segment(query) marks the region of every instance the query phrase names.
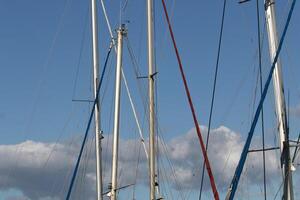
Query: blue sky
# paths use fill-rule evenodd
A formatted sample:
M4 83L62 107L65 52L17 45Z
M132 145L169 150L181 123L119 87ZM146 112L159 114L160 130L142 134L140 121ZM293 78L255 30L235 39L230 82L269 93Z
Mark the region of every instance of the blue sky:
M73 103L72 99L92 99L91 74L91 41L89 7L89 1L67 0L38 1L34 0L23 1L11 0L0 2L0 63L1 67L0 80L0 93L1 97L0 112L0 129L1 145L14 145L29 140L48 143L67 141L76 136L81 136L87 121L90 106L84 103ZM257 67L257 42L255 0L241 6L235 1L229 1L226 15L218 81L212 127L226 126L245 138L250 125L253 109L254 89L256 85ZM188 2L171 0L166 2L171 13L174 30L199 120L200 124L206 126L208 122L209 110L217 48L218 37L223 0ZM161 1L155 1L155 28L156 64L158 71L158 93L157 100L159 125L164 138L169 141L186 133L194 127L180 77L176 60L162 10ZM300 19L300 7L297 3L281 56L284 76L285 91L290 93L290 106L291 110L290 123L291 137L296 138L299 132L300 88L298 79L300 58L298 54L300 41L299 36L300 29L296 19ZM121 18L122 23L128 21L128 37L138 62L141 75L145 75L147 71L146 32L146 8L145 1L129 0ZM136 79L125 42L124 49L124 68L143 127L143 130L147 136L147 121L144 113L142 96L148 92L139 93L139 85L143 87L147 81ZM112 55L109 66L111 70L104 81L105 91L102 104L102 127L107 135L112 131L111 114L113 98L115 56ZM122 97L121 137L126 140L136 138L136 128L128 99L123 86ZM272 86L265 103L266 134L270 145L275 145L274 133L276 125ZM99 37L101 68L110 42L109 36L102 11L99 6ZM114 29L118 27L120 19L120 2L123 6L124 1L106 1L109 16ZM278 31L280 36L289 6L287 2L277 1ZM264 33L263 62L263 73L265 78L270 66L267 42L266 29ZM265 23L261 4L261 25ZM260 131L259 124L256 134L259 141Z

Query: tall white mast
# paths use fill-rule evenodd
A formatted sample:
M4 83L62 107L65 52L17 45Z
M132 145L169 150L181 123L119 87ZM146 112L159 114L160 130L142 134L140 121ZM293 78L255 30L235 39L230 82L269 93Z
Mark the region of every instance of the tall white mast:
M282 78L281 66L279 58L274 69L273 77L274 97L275 95L276 112L278 123L279 141L280 145L283 175L284 186L283 199L286 200L294 200L293 189L292 175L291 168L290 151L288 143L289 143L288 130L287 124L286 107L284 93L283 83ZM276 24L275 9L275 4L274 0L265 0L265 12L267 24L269 43L269 48L271 60L273 60L276 54L277 49L278 45L278 41Z
M95 112L94 116L95 120L95 136L96 158L96 184L97 196L97 200L102 200L103 187L102 180L102 152L101 146L102 132L100 126L100 115L99 111L100 109L99 100L95 106ZM98 34L97 7L96 0L91 0L92 28L92 41L93 63L93 68L94 78L93 76L94 82L93 80L94 86L94 97L96 98L97 93L97 89L99 82L99 62L98 41Z
M118 183L117 184L118 166L118 155L119 135L119 128L120 108L120 102L121 82L122 61L123 36L126 34L125 26L121 24L121 26L118 30L118 41L117 46L118 44L117 55L117 65L116 70L115 91L115 100L114 115L114 119L113 140L113 147L112 168L112 179L111 196L111 200L116 200Z
M154 19L153 4L153 0L147 0L147 13L148 35L148 62L149 72L148 76L149 86L149 134L150 160L149 164L150 174L150 200L156 200L155 189L156 183L155 154L155 123L154 102L154 68L154 49L153 45L154 39Z
M143 133L140 124L137 114L134 104L129 88L125 74L122 67L122 78L124 82L124 87L125 85L126 90L129 100L133 113L138 130L140 137L141 141L143 145L147 160L148 160L149 156L148 157L148 152L146 147L145 140L143 136ZM116 53L117 55L117 49L115 44L115 40L113 39L113 35L111 27L107 14L105 6L103 0L101 0L101 4L102 8L106 21L108 27L109 33L111 37L113 46Z

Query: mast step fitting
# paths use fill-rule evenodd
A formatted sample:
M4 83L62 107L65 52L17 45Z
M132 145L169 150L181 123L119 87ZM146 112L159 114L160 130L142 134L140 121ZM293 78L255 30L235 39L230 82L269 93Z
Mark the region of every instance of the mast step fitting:
M155 75L156 76L158 73L159 72L155 72L149 76L149 78L153 79Z
M287 141L283 141L283 148L280 158L281 164L281 168L283 167L284 163L290 162L287 160L287 155L289 152L288 150L289 146L289 142Z
M289 140L289 142L293 143L300 144L300 142L298 141L293 140Z
M237 3L242 4L250 1L252 0L241 0Z
M109 183L107 188L108 188L109 191L112 190L112 183Z
M114 30L118 32L119 30L122 34L122 35L126 37L127 35L127 33L126 24L121 24L119 28ZM114 39L117 41L117 38Z
M72 102L86 102L93 103L94 101L95 100L91 100L77 99L72 99Z
M99 133L98 133L100 136L100 140L104 139L103 132L101 129Z
M275 2L271 0L266 0L264 6L266 11L268 8L268 7L274 4L275 4Z
M153 79L155 75L156 76L158 73L159 72L154 72L153 74L146 76L137 76L137 79L146 79L150 78Z
M248 151L248 153L258 152L265 151L277 150L281 148L278 147L269 147L271 148L259 149L253 149Z

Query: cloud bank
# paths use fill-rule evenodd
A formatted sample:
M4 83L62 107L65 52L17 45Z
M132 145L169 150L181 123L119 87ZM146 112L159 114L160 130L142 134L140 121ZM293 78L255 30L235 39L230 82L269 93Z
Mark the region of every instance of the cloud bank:
M239 160L242 149L244 145L244 142L240 135L226 127L222 126L221 127L211 130L208 154L214 175L219 189L227 189ZM195 129L192 129L186 134L182 136L174 138L168 145L170 149L172 160L176 163L175 167L178 172L178 177L184 188L189 189L187 188L199 189L199 183L201 179L202 167L202 155ZM247 171L247 176L253 184L262 182L263 175L262 168L262 153L254 153L247 156L247 163L250 163L252 169ZM275 153L266 153L268 154L266 162L269 166L267 171L269 176L271 176L278 172ZM202 126L201 129L203 134L206 136L207 128ZM210 189L209 184L207 176L205 185L206 189ZM253 148L258 146L256 141L253 141Z
M64 199L70 179L70 175L72 171L79 149L79 140L74 140L56 144L54 143L46 143L31 141L26 141L22 143L13 145L0 145L0 190L3 191L13 189L20 191L23 197L10 197L5 200L57 200ZM159 139L159 161L160 175L159 179L162 186L168 180L173 190L182 191L199 189L202 164L202 155L195 129L192 129L185 134L175 137L171 140L164 143ZM219 189L226 190L230 182L239 159L244 143L243 138L237 133L222 125L221 127L211 130L210 140L210 144L208 152L213 172ZM120 140L119 172L120 176L120 186L133 183L144 185L148 184L148 162L138 139L129 139L127 140ZM74 189L74 195L79 199L92 199L95 194L94 184L95 186L95 163L93 147L93 141L90 141L90 145L86 148L78 175L77 182ZM248 180L251 184L261 184L263 176L262 169L262 153L250 153L247 159L247 172L242 176L247 176ZM111 138L105 138L103 142L104 177L105 191L110 181L111 151ZM267 176L273 177L279 176L278 160L274 152L267 152L266 162L268 166L267 171ZM208 179L206 175L204 190L210 190ZM201 129L204 136L206 137L207 128L202 126ZM252 148L257 147L255 140ZM267 181L273 181L270 177Z

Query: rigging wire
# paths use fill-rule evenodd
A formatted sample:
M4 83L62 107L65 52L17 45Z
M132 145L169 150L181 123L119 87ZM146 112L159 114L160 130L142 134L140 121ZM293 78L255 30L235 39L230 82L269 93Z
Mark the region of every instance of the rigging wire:
M232 200L236 191L238 184L246 159L248 151L257 122L260 115L261 109L267 93L272 77L273 72L275 68L275 64L276 64L280 53L282 48L283 42L285 38L287 31L293 12L295 6L296 0L293 0L285 25L284 30L280 39L280 40L271 68L260 99L259 104L255 113L255 116L251 125L250 131L249 131L247 139L242 152L240 160L237 167L232 181L228 191L226 199L228 199Z
M138 153L138 154L136 166L136 171L134 180L133 185L134 183L132 193L132 198L135 199L136 188L138 176L139 164L140 164L141 150L141 145L139 142Z
M259 76L260 78L259 70L259 66L256 73L256 63L255 66L253 70L253 81L255 85L253 89L253 95L252 100L253 101L249 102L249 112L248 112L249 114L247 122L248 120L249 122L249 126L250 126L255 114L255 109L257 97L258 96L257 93L259 86ZM260 57L256 58L259 59L259 58ZM252 107L251 105L252 102Z
M165 151L166 158L170 167L173 168L171 171L175 185L177 189L181 190L182 186L180 184L177 179L178 179L175 174L175 170L169 157L168 158L169 153L167 150L167 149L164 137L163 137L161 128L159 124L159 121L156 116L157 127L158 131L157 131L160 136L158 139L159 139L159 141L162 145L163 148L165 144ZM132 62L133 69L135 73L136 77L140 77L139 67L135 56L128 37L126 37L128 51ZM147 112L148 104L146 97L143 93L143 91L146 91L146 88L144 84L139 84L139 82L137 82L139 93L141 97L143 104L144 111L145 113ZM147 122L149 122L148 114L143 116L146 118ZM163 165L164 163L162 158L158 158L160 159L160 164ZM182 192L181 192L178 197L181 196L182 199L186 199L183 196ZM166 195L168 194L164 193L164 196L168 199ZM173 196L172 192L170 190L170 195ZM160 148L160 145L157 146ZM161 149L162 152L164 149ZM166 172L168 171L166 170L165 170ZM173 199L175 198L170 198Z
M63 10L59 18L57 27L56 28L53 38L52 38L49 50L48 50L46 58L42 66L42 73L45 73L49 66L50 60L54 52L54 48L57 42L58 38L59 35L65 23L66 14L71 6L73 0L65 0L63 4ZM30 113L24 128L23 136L25 137L25 134L28 134L30 128L37 109L37 105L39 100L40 94L42 90L42 85L43 85L45 81L43 76L39 77L37 87L35 88L36 92L36 95L34 100L33 101L33 107ZM21 157L22 150L24 147L22 142L20 145L18 145L14 152L16 159L15 157L14 167L10 168L7 174L7 181L13 175L19 166L20 157Z
M161 128L159 124L159 121L156 115L157 126L160 137L158 138L161 145L158 145L159 149L160 147L162 152L166 156L165 160L163 158L159 158L160 160L159 162L162 167L160 170L163 170L160 172L170 172L175 184L176 189L182 191L183 186L179 183L178 178L175 173L177 172L172 164L171 159L167 156L171 153L168 152L165 140L163 136ZM140 77L139 67L135 56L128 37L126 37L128 51L132 62L133 69L136 75L136 77ZM141 97L143 104L144 111L147 112L148 103L145 96L142 91L143 91L147 90L144 84L139 84L139 82L137 82L138 87ZM172 170L166 170L163 165L166 163L164 161L166 161L168 166L170 166ZM186 199L181 191L177 197L181 197L181 199ZM162 173L161 177L167 181L171 178L168 176L164 176L169 178L164 178ZM163 195L164 193L164 197L168 199L167 196L168 196L166 192L162 192ZM149 123L149 121L148 114L146 117L144 114L144 116ZM170 195L173 196L172 191L170 191ZM161 180L162 184L165 181ZM169 199L173 199L175 198L171 198ZM140 79L135 79L138 80Z
M138 129L141 139L142 143L144 141L143 134L141 128L140 123L138 119L137 114L133 101L128 85L126 77L122 67L121 71L122 75L122 78L124 82L127 93L129 99L133 114L134 114L135 121L138 128ZM112 40L113 45L115 45L115 42L116 42L113 37L112 29L109 21L105 6L103 0L99 1L101 2L102 9L105 17L106 23L107 24L110 35L110 36ZM147 155L146 150L146 146L144 145L143 144L145 152ZM116 54L117 52L116 45L114 49L115 51Z
M108 154L109 148L109 144L111 141L111 134L107 134L107 138L106 136L103 140L103 165L103 172L107 172L103 174L103 180L108 180L110 175L108 174L111 174L105 170L109 169L109 161L108 163L109 158ZM112 78L113 68L115 67L112 67L114 62L112 61L115 59L110 59L109 64L107 64L108 69L106 77L107 77L105 82L103 79L103 86L101 98L100 103L100 108L102 104L104 104L105 97L109 95L105 95L111 90L109 89L111 78ZM107 133L111 133L111 132L113 126L111 122L112 122L113 114L113 106L115 106L111 103L109 103L110 106L106 108L108 108L108 114L106 114L106 117L108 121ZM114 100L114 96L112 95L111 95L111 98L106 101L111 102L115 101Z
M160 46L161 49L166 49L168 33L168 27L167 27L162 31L161 35L163 39L162 38L163 43ZM176 5L176 0L171 1L173 2L170 1L171 6L170 4L169 15L171 22L173 18L175 13L175 9L177 4ZM162 59L166 58L166 51L162 51L160 54L161 58ZM160 17L163 18L163 12ZM159 25L162 26L163 26L163 22Z
M113 122L112 124L113 118L113 106L115 106L111 103L110 105L108 117L108 122L109 126L107 132L110 133L112 132L113 126ZM109 151L109 143L111 142L112 134L108 134L106 138L103 139L106 140L105 145L104 151L104 155L108 155ZM103 171L106 172L107 169L109 169L109 161L108 163L109 158L108 156L104 156L104 164ZM106 173L105 173L103 179L105 180L105 179L109 177L105 177L105 175L110 176L108 172ZM110 103L114 101L113 95L111 95ZM112 156L111 154L110 156Z
M126 10L129 0L125 0L124 4L123 2L122 11L124 12Z
M215 70L214 78L212 95L211 102L208 127L206 142L206 148L205 146L206 153L208 150L209 141L211 125L212 117L213 112L215 95L217 80L218 73L219 67L219 63L221 48L222 41L223 35L224 22L225 18L226 8L226 4L227 0L224 0L223 7L221 22L220 32L219 37L219 41L218 46L216 63ZM203 189L204 176L205 168L205 164L203 161L202 168L201 182L200 187L199 200L201 200L202 193Z
M160 138L161 139L160 141L164 151L165 151L166 157L166 159L167 165L168 163L171 169L171 173L173 177L175 184L177 190L179 191L182 191L183 188L179 181L178 180L178 179L175 168L172 163L171 160L168 155L170 155L169 150L168 152L168 148L165 142L165 140L162 134ZM182 193L182 192L180 194L183 200L184 198L184 197ZM166 169L165 171L167 171Z
M250 71L250 67L247 67L248 70L245 71L238 82L237 86L238 86L234 92L233 98L230 102L230 103L226 108L226 109L221 116L221 121L223 121L225 123L227 120L227 118L230 114L232 110L233 106L236 102L238 98L236 97L240 96L240 92L245 84L246 80L248 79L249 75L248 75ZM261 42L261 51L263 51L265 38L266 34L266 21L264 21L264 25L262 37ZM256 59L258 55L258 51L257 50L254 54L253 59L253 65L255 65ZM254 109L255 102L253 102L253 111ZM251 119L253 119L254 113L252 113L252 115ZM257 79L256 84L258 81L258 77L260 76L257 76ZM255 91L254 94L256 94ZM255 101L255 97L254 100ZM252 64L251 65L252 67Z
M167 186L168 185L170 188L169 179L171 179L173 175L173 177L175 184L176 189L180 191L181 191L181 188L178 182L177 183L177 179L174 167L173 166L171 163L170 159L167 156L166 161L166 163L167 161L169 165L170 164L171 172L171 176L168 176L167 173L161 173L161 175L162 183L164 179L165 180ZM164 163L164 159L163 161L162 157L159 157L161 160L160 164L161 162L160 169L162 171L170 171L170 170L166 170ZM165 190L164 195L167 199L174 199L174 196L172 192L170 190L170 194L171 198L167 198L168 197L168 193L166 187L164 187ZM164 150L167 151L164 143L162 143L162 147L166 149ZM180 196L184 199L182 194L180 193L179 197ZM162 187L161 188L162 190Z
M162 0L162 2L166 18L168 25L169 30L172 40L176 55L177 58L180 71L184 85L185 90L188 100L190 108L192 113L193 119L195 125L199 140L203 155L210 181L215 200L219 200L219 195L216 186L214 178L207 154L205 148L203 139L201 133L198 121L193 104L190 92L187 83L183 69L182 63L179 54L175 39L171 25L167 10L166 5L164 0Z
M140 84L140 82L138 81L141 76L141 74L139 68L140 68L135 55L128 36L124 39L126 39L127 48L129 53L130 59L131 60L133 69L136 77L138 89L139 91L140 97L142 100L144 111L144 113L147 113L148 104L147 99L147 97L145 93L143 93L143 91L147 91L145 84ZM148 115L144 115L144 117L148 119L149 116Z
M88 123L86 129L84 137L80 150L79 155L76 162L74 170L72 176L68 191L66 198L66 200L69 200L70 198L76 176L79 166L81 158L87 138L89 131L90 126L92 121L96 105L97 105L98 99L99 94L104 76L109 58L113 45L111 45L107 54L104 66L99 83L96 94L96 97L93 103L93 107L90 114Z
M74 96L76 89L78 77L79 69L82 57L82 54L85 40L87 23L88 15L88 8L86 14L84 22L85 21L83 28L84 26L82 33L82 38L80 43L79 58L77 62L74 84L72 95L72 100L74 97ZM42 169L45 170L52 156L52 155L56 150L56 148L63 135L63 134L65 131L73 116L74 116L74 112L73 108L72 108L70 113L69 113L65 123L61 130L59 135L47 157L46 160L43 165Z
M84 191L82 187L85 180L86 168L87 168L88 158L89 157L88 155L91 149L91 145L89 145L89 142L93 142L93 139L89 139L89 137L86 142L86 148L84 149L84 153L82 161L82 165L80 167L78 174L78 178L76 180L76 185L74 189L74 193L75 192L75 190L78 195L75 195L79 197L84 193Z
M141 141L143 144L144 150L146 155L148 155L146 147L143 136L142 131L135 107L129 89L123 68L122 67L122 72L121 70L123 80L124 82L127 93L130 103L135 119L137 127L138 127L139 134L141 139ZM109 31L111 38L113 38L112 30L110 24L108 17L103 0L101 0L101 4L102 8L105 18ZM115 43L115 40L113 40L113 43ZM116 49L115 47L115 51L116 53Z
M274 200L277 198L278 194L282 191L281 188L283 187L284 183L284 181L286 177L288 174L286 174L283 178L279 187L277 191L276 192L275 197L274 195Z
M112 30L110 24L106 10L103 0L100 0L102 8L105 18L108 28L110 34L113 39L113 37ZM139 73L136 66L138 65L134 56L133 53L131 54L132 51L130 50L129 51L133 59L132 60L133 64L134 62L133 66L134 66L136 70L135 71L138 78ZM122 72L123 79L125 83L125 87L128 87L126 80L125 74ZM145 112L146 110L147 104L145 100L145 98L141 98L143 99L144 106ZM131 98L132 100L131 95L127 90L127 93L130 101ZM134 106L133 102L131 100L131 106L133 110L135 109ZM175 177L175 179L174 177L175 183L177 179L175 174L175 170L172 172ZM139 122L136 115L135 117L137 125L139 125ZM172 167L171 161L169 159L169 163ZM141 90L139 86L140 92L140 94L142 94ZM126 38L129 43L128 37L126 37ZM128 48L129 50L131 48L129 46ZM183 193L178 194L181 196L182 194ZM178 185L180 184L177 181ZM140 86L140 84L137 85ZM141 133L140 130L139 132ZM127 44L129 44L128 42ZM174 199L173 197L172 199ZM114 40L113 41L114 43ZM172 193L171 194L172 196Z
M80 183L82 187L83 186L86 185L87 179L86 181L87 177L87 171L90 169L88 168L92 165L89 165L90 161L89 163L93 150L95 149L95 134L92 134L92 138L90 140L90 144L87 146L86 151L87 151L84 164L84 169L83 174L82 172L83 178L82 183ZM84 199L84 196L87 196L83 194L87 193L85 189L84 191L80 193L82 194L83 198L80 199Z
M73 161L71 157L70 156L67 160L67 167L68 165L67 172L65 174L63 178L62 185L58 193L60 195L58 196L63 196L65 192L64 192L67 186L68 179L70 176L72 172L72 163ZM67 143L67 146L71 147L76 143L77 139L77 137L73 136L72 135L70 142Z
M257 26L258 44L258 58L260 81L260 93L262 97L263 88L262 75L262 62L261 43L261 32L260 23L259 4L259 0L256 0L256 6L257 22ZM263 163L263 177L264 195L264 199L266 200L267 198L266 178L266 171L265 152L265 137L264 118L264 111L263 106L262 104L261 113L261 120L262 138L262 145Z
M78 58L76 70L75 75L74 85L72 94L72 98L75 98L75 93L77 86L77 85L79 74L80 65L82 60L83 50L86 39L87 28L89 12L89 5L86 12L86 13L84 26L82 34L82 38L80 44L79 58Z
M296 164L294 163L296 158L297 158L297 154L299 150L299 148L300 142L299 144L300 140L300 133L299 133L296 145L297 145L294 150L294 153L292 159L292 164Z
M156 179L155 181L157 185L155 188L156 188L156 192L158 196L157 198L161 198L160 185L159 187L160 179L160 172L159 167L158 167L160 163L159 162L160 153L159 146L159 137L158 132L159 134L158 121L158 109L159 111L158 104L158 77L160 76L155 75L156 79L155 80L156 84L154 84L154 96L155 100L154 107L154 119L155 117L154 123L155 141L156 145L154 149L155 155L155 165L156 163L155 170L154 174L155 172ZM154 6L153 13L153 20L154 32L153 36L154 44L154 74L157 74L158 72L157 59L157 39L156 41L157 36L157 32L156 13L156 8L155 10L156 5L156 1L153 1L153 8ZM154 83L154 78L153 81Z

